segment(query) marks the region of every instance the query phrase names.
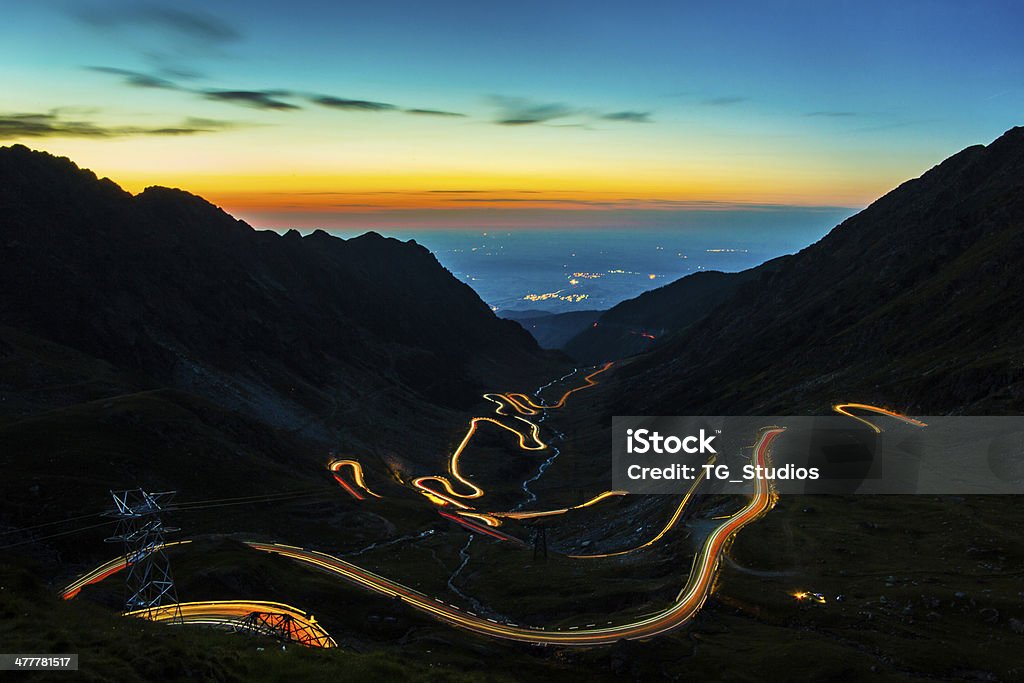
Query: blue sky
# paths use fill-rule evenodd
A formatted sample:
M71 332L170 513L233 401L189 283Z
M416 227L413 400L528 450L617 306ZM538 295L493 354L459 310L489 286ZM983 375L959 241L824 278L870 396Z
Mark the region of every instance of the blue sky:
M202 193L257 223L349 226L377 221L408 226L478 221L504 213L527 225L573 225L606 221L608 211L693 210L694 203L860 206L968 144L986 143L1020 121L1024 107L1024 4L1008 2L709 3L459 2L179 2L173 3L85 2L12 3L0 28L1 144L19 142L69 156L136 191L149 184L177 185Z

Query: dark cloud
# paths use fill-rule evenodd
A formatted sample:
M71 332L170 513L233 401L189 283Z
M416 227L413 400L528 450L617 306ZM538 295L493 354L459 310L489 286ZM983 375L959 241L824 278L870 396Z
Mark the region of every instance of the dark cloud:
M217 17L203 12L184 10L176 7L153 4L137 3L120 3L105 7L79 7L72 12L82 23L101 28L131 28L136 27L151 28L175 34L194 42L221 44L235 41L240 38L239 32L230 25Z
M489 102L498 109L498 114L494 122L505 126L517 126L533 124L591 129L587 122L552 122L562 118L575 117L586 119L634 123L651 123L651 113L632 110L604 112L574 107L560 103L551 103L535 102L525 98L501 96L488 97Z
M0 139L8 139L26 137L45 137L62 135L78 137L105 137L104 130L88 122L60 120L57 114L51 113L5 113L0 115Z
M292 95L288 91L276 90L262 90L258 91L242 90L203 90L198 92L204 97L211 100L233 103L259 109L284 111L302 109L297 105L278 99Z
M736 202L705 200L681 200L634 198L629 198L606 200L594 200L569 197L559 198L533 198L509 196L481 197L457 197L445 200L452 203L478 204L497 203L516 203L542 205L566 205L604 208L697 211L731 211L784 212L796 211L817 213L844 209L846 207L820 206L798 206L779 204L747 202Z
M722 96L704 100L702 103L707 106L730 106L742 103L747 101L750 98L738 96Z
M553 120L577 114L577 110L560 103L537 103L523 98L500 96L490 96L489 101L499 110L495 122L501 125L511 126L543 123Z
M651 122L650 116L650 112L624 111L601 114L600 118L604 120L637 123L647 123Z
M396 105L385 103L372 101L353 99L340 98L326 95L316 95L308 98L310 102L323 106L337 109L363 111L392 111L397 109Z
M260 109L284 111L302 109L299 105L286 101L282 98L300 98L317 105L340 110L372 112L402 111L406 113L435 116L462 117L460 113L431 109L405 109L393 104L375 101L337 97L321 94L299 93L281 89L269 90L233 90L199 89L182 85L155 74L116 67L102 66L86 66L86 70L119 77L125 85L141 88L155 88L181 91L208 99ZM164 73L172 73L181 78L195 78L199 75L192 71L160 69Z
M201 133L210 133L223 131L249 126L238 122L192 117L188 117L181 125L161 128L143 129L145 134L156 135L185 135Z
M204 77L203 72L187 67L168 64L157 68L162 76L170 78L175 78L185 80L196 80Z
M97 66L89 66L85 68L91 71L112 75L120 76L125 84L130 86L144 88L175 89L179 89L175 83L160 77L153 75L135 71L113 67Z
M193 118L186 119L183 123L175 126L153 127L121 126L104 126L89 121L68 119L55 110L47 113L0 113L0 139L58 137L104 138L135 136L173 136L217 132L237 127L239 125L233 122Z
M152 74L114 67L100 66L88 66L87 70L121 77L124 84L134 87L176 90L193 94L212 100L226 102L260 109L275 110L294 110L302 108L297 105L278 98L294 97L294 94L286 90L260 90L256 91L242 90L193 89Z
M464 117L467 115L460 113L440 110L412 108L403 110L405 113L417 115L437 116L446 117Z
M817 111L805 113L804 116L809 117L845 118L860 116L859 113L851 111L836 111L826 110L824 111Z

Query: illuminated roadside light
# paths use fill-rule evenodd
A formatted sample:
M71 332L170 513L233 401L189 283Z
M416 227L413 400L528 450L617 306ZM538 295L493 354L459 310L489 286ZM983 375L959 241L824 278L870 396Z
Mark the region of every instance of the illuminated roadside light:
M656 279L656 274L649 274L648 277L651 281L652 280Z
M819 604L825 604L827 601L823 594L806 591L798 591L791 594L798 602L805 602Z

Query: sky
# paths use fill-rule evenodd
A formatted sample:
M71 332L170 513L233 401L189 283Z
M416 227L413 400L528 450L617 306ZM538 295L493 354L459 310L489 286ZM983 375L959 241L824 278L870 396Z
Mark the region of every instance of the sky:
M5 4L0 41L0 144L19 143L65 156L134 192L155 184L187 188L259 227L416 229L454 227L544 228L666 226L693 212L787 210L793 207L860 207L967 145L989 142L1010 127L1024 123L1024 4L1017 2L705 2L449 1L129 2L45 1Z

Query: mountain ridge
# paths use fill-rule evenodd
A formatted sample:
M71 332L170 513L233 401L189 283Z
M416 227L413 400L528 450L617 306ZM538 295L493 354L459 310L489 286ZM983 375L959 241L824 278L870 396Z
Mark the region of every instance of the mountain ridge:
M286 343L295 357L336 344L363 345L352 321L389 344L426 349L438 362L436 374L449 373L481 349L540 357L533 339L516 325L497 318L468 285L457 281L422 245L385 238L374 232L345 241L318 231L304 237L295 232L256 231L200 197L184 191L153 186L134 196L65 160L13 146L0 150L0 207L4 207L3 252L10 266L0 280L9 288L33 287L32 299L0 298L0 313L7 324L25 328L101 357L133 361L132 351L156 354L152 359L134 358L137 368L167 380L169 369L158 362L161 345L173 344L169 330L191 329L191 340L219 362L238 369L245 351L282 351ZM305 324L308 335L275 337L255 313L261 305L271 307L285 325ZM333 316L349 323L327 333L315 321ZM152 334L161 325L167 339L157 343ZM421 372L405 372L414 387ZM155 282L161 277L171 284L163 292ZM76 311L103 311L101 315L76 316ZM369 341L364 353L372 355L377 342ZM304 375L318 374L309 362ZM71 311L55 313L64 303ZM196 321L210 332L201 335Z
M741 287L729 300L676 338L630 365L625 396L638 402L637 408L656 414L714 411L755 411L765 414L796 409L824 409L835 399L895 402L910 410L1020 410L1024 383L1024 355L1015 331L1024 323L1017 311L1024 283L1015 266L1024 255L1024 128L1016 127L986 146L970 146L932 168L919 178L905 182L829 232L822 240L779 262L778 267Z

